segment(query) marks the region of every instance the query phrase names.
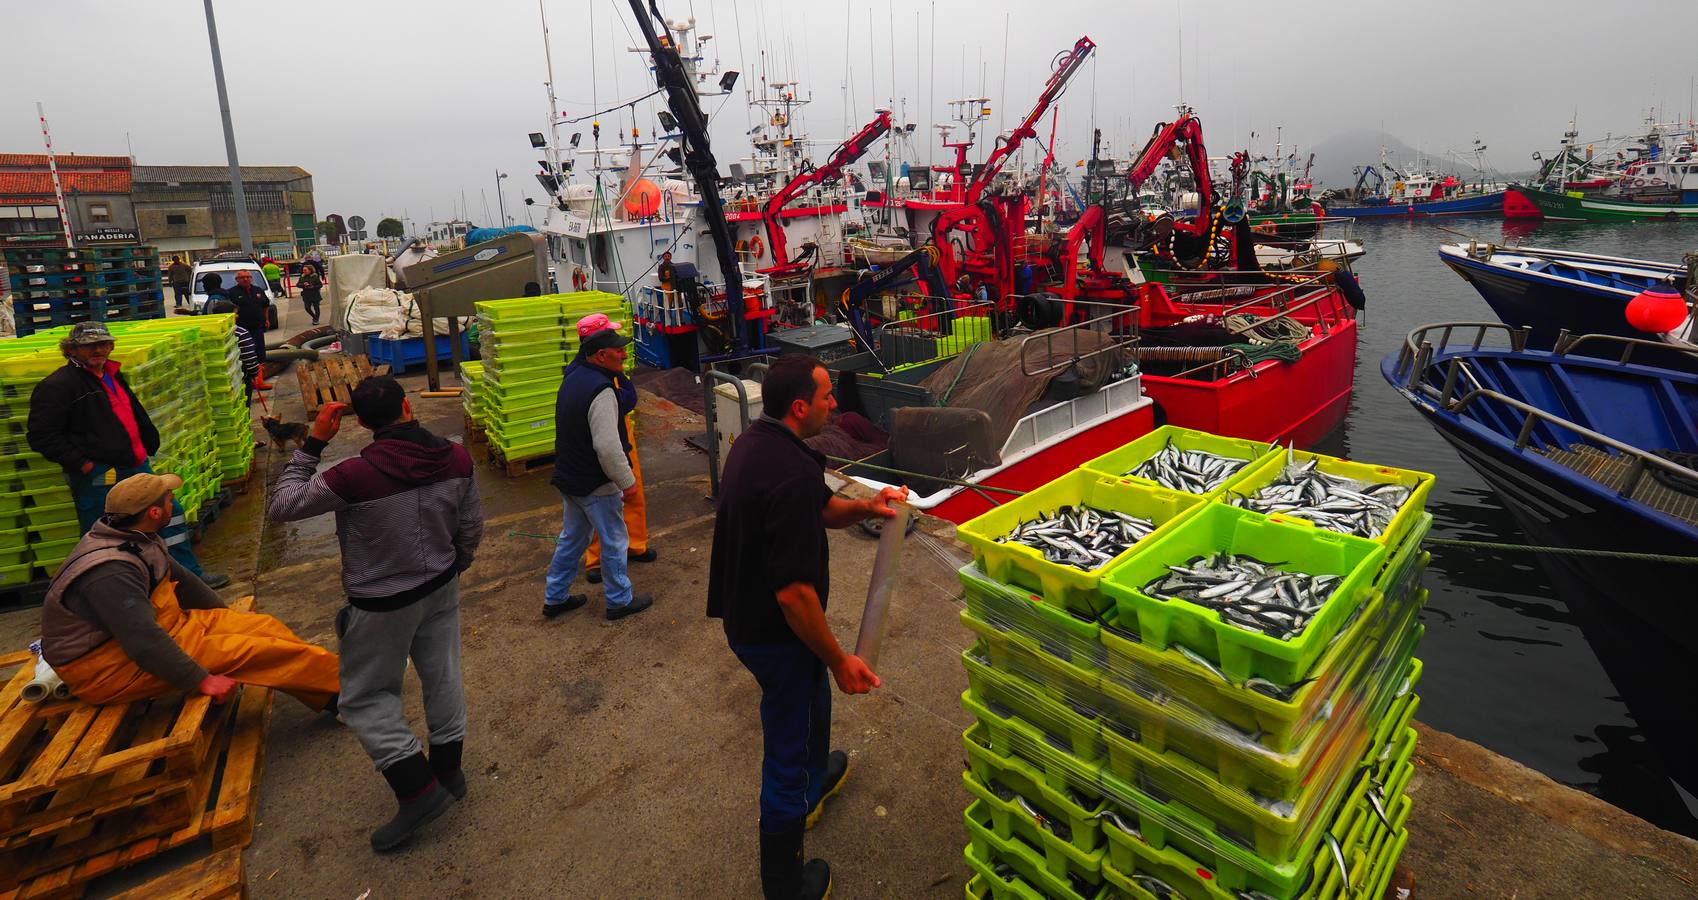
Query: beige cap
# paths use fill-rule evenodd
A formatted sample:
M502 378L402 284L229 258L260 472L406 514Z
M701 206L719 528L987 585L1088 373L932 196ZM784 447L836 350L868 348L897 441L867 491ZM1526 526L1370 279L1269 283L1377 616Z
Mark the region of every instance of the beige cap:
M168 493L181 487L183 483L181 478L173 474L138 473L120 481L108 493L105 503L105 513L128 516L138 514L157 505Z

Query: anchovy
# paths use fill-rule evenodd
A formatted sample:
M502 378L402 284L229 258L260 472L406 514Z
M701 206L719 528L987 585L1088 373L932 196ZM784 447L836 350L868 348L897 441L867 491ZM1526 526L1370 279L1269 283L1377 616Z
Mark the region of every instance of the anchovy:
M1135 883L1156 897L1162 900L1179 896L1173 887L1162 880L1153 876L1135 873L1132 877Z
M1325 832L1325 840L1334 857L1340 873L1341 878L1348 890L1351 886L1350 872L1341 847L1337 840L1330 832Z
M1292 462L1292 453L1288 450L1287 463L1279 476L1252 495L1233 494L1230 501L1233 505L1266 514L1287 513L1307 520L1324 529L1366 538L1374 538L1382 535L1412 494L1412 489L1390 483L1361 481L1320 471L1313 457L1300 465Z
M1389 829L1392 827L1381 800L1376 790L1368 790L1366 795L1374 812L1381 822Z
M1184 657L1206 669L1229 685L1233 683L1227 675L1211 661L1182 644L1176 644L1177 648Z
M1141 832L1134 826L1125 821L1118 813L1111 809L1105 809L1096 814L1095 818L1105 819L1122 831L1135 837L1141 837Z
M1302 632L1343 580L1341 575L1311 575L1283 570L1279 564L1267 563L1242 555L1214 554L1192 559L1182 566L1168 565L1168 573L1145 584L1143 593L1160 600L1179 599L1216 611L1223 622L1285 641Z
M1106 511L1084 506L1063 506L1056 513L1021 523L1006 535L997 538L997 542L1021 544L1040 551L1047 561L1086 570L1099 568L1157 529L1153 521L1114 511Z
M1198 450L1184 450L1174 446L1170 440L1161 450L1124 474L1153 481L1170 489L1193 493L1208 493L1228 480L1249 464L1250 460L1220 455Z

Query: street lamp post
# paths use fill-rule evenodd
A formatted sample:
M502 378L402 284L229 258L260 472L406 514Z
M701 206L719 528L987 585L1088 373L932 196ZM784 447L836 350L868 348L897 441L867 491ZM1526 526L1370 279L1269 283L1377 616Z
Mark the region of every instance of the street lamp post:
M496 170L496 183L498 198L498 208L501 220L501 227L507 227L509 223L505 214L504 205L504 197L502 189L501 181L509 176L505 173L502 173Z
M204 7L223 128L231 179L232 197L240 241L244 252L252 254L253 248L252 234L245 202L245 192L239 166L214 14L212 0L204 0Z

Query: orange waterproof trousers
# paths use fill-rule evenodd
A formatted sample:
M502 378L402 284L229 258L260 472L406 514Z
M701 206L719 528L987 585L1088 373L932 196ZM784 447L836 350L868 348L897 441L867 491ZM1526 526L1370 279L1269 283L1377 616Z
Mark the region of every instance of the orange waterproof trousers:
M180 648L210 673L227 677L237 682L274 688L296 697L313 710L322 709L339 689L338 658L333 652L304 641L274 616L223 609L182 609L176 600L175 582L166 577L149 596L157 622ZM117 640L111 639L85 655L55 669L77 698L93 704L122 703L167 695L177 688L143 670L128 658Z
M644 495L642 474L636 446L635 432L628 416L625 425L633 450L630 455L632 470L636 480L637 493L623 502L623 516L629 536L628 554L640 554L648 550L648 535L646 515L646 501ZM584 568L598 567L600 558L600 536L592 531L591 540L584 558Z

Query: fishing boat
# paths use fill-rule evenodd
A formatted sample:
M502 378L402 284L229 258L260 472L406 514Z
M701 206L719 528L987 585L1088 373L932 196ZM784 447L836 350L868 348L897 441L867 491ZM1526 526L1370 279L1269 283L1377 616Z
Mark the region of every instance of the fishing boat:
M1096 391L1077 397L1051 396L1027 409L999 451L996 464L957 473L956 483L939 483L910 502L931 514L960 524L1005 501L1009 495L981 489L1031 490L1165 423L1235 437L1309 447L1342 422L1352 393L1356 350L1356 312L1325 273L1295 283L1174 291L1154 282L1135 286L1136 306L1076 302L1092 311L1090 319L1014 340L1030 343L1020 358L1041 357L1060 369L1100 351L1086 351L1071 359L1053 348L1066 348L1073 333L1088 330L1109 334L1114 351L1137 364L1129 373ZM948 337L951 326L934 326L941 318L924 315L883 326L888 329L936 329L933 346L945 352L892 369L839 394L840 405L887 426L892 407L936 407L939 399L918 384L973 344ZM1224 322L1243 335L1244 346L1214 347L1148 346L1142 337L1199 317ZM845 470L873 486L896 482L887 471L893 459L888 452L864 458L862 467ZM1258 331L1275 329L1285 322L1292 351L1263 357L1250 348ZM874 338L875 346L896 347L895 340ZM1128 329L1128 315L1136 315L1136 329Z
M1471 184L1464 179L1435 171L1418 159L1414 167L1401 170L1391 159L1383 146L1379 166L1368 165L1357 168L1357 182L1352 188L1329 190L1320 198L1327 215L1354 218L1500 214L1503 210L1505 187L1482 179ZM1485 173L1484 144L1475 141L1475 171Z
M1511 185L1504 206L1506 217L1582 221L1675 220L1698 218L1698 137L1687 123L1657 123L1654 116L1647 117L1645 134L1631 143L1596 153L1590 144L1583 155L1577 150L1578 140L1572 121L1557 156L1545 163L1532 182Z
M1560 250L1524 247L1507 248L1473 241L1440 246L1439 259L1475 288L1500 319L1508 325L1529 327L1529 347L1550 350L1562 332L1610 334L1630 338L1648 337L1630 325L1625 314L1628 302L1647 289L1668 286L1679 292L1692 284L1691 271L1698 263L1698 255L1691 255L1683 265ZM1695 336L1690 318L1682 329L1664 337L1665 342L1691 347ZM1678 362L1661 356L1657 361L1665 365Z
M1698 375L1640 364L1632 355L1662 346L1639 339L1592 335L1565 338L1550 350L1527 349L1527 331L1495 323L1428 324L1411 331L1400 350L1381 361L1382 374L1496 492L1535 546L1602 552L1586 555L1547 552L1534 555L1578 621L1675 781L1698 795L1698 756L1690 752L1698 733L1687 703L1671 699L1670 688L1690 681L1690 661L1698 649L1698 604L1692 603L1692 567L1671 559L1698 557ZM1582 355L1593 344L1607 344L1622 361Z

